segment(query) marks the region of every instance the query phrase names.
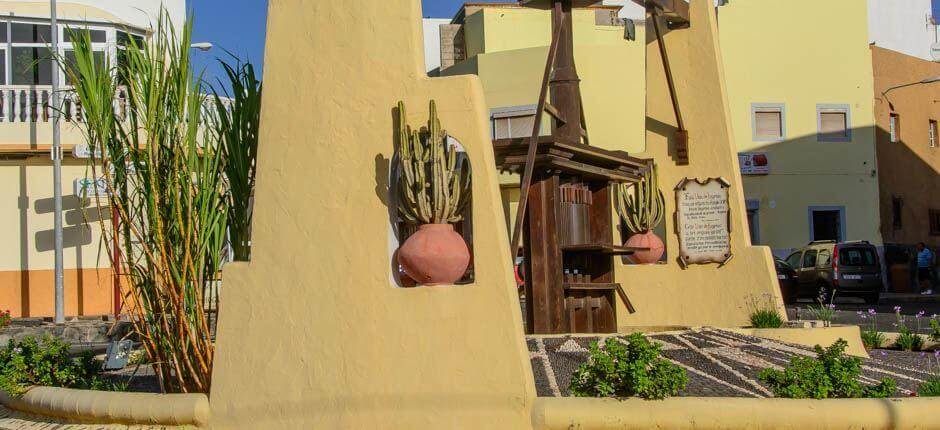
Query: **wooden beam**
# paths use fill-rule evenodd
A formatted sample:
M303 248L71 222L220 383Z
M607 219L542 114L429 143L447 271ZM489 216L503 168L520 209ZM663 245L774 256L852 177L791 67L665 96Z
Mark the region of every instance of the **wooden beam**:
M670 25L671 26L682 26L690 24L689 5L687 0L632 0L637 4L646 7L647 9L654 8L660 11Z

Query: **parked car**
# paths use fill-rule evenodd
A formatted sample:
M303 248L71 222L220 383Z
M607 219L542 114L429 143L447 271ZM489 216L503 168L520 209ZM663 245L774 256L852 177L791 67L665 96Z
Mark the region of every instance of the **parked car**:
M814 241L787 257L785 262L795 270L797 277L797 297L807 297L828 302L835 296L846 296L863 298L867 304L876 304L883 289L883 282L880 264L876 248L867 241L836 242L832 241Z
M783 260L775 257L774 261L781 294L785 304L792 304L796 302L798 294L797 285L797 273L792 267Z

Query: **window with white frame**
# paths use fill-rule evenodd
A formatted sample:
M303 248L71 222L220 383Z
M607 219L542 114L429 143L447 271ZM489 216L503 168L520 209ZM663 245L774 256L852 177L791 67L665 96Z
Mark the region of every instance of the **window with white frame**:
M785 139L786 135L786 123L785 108L783 104L771 103L754 103L751 108L752 124L752 136L754 141L777 141Z
M850 107L846 104L821 104L817 106L817 119L818 131L817 140L821 142L847 142L851 140Z
M51 27L47 21L28 18L12 17L0 23L0 84L7 84L27 86L40 86L51 85L52 75L56 69L54 65L54 56L49 49L51 42ZM69 64L75 64L75 55L72 40L72 31L87 31L94 51L95 62L103 61L108 57L113 58L121 39L128 40L132 38L143 42L143 36L139 34L130 34L107 24L94 24L81 22L63 21L57 28L59 39L59 55ZM61 83L70 84L68 74L59 70Z
M497 139L512 138L531 137L533 130L535 119L536 106L520 106L514 107L494 109L491 115L493 138Z
M900 119L899 114L895 113L891 113L889 119L889 123L890 143L896 143L900 141Z
M936 120L929 120L928 137L928 143L930 148L937 148L937 138L938 126Z

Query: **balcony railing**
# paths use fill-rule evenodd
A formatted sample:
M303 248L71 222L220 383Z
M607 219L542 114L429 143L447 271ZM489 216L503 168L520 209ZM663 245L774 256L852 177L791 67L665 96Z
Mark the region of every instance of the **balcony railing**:
M52 98L53 92L51 86L17 86L5 85L0 87L0 123L42 123L51 122L53 113ZM60 89L60 109L61 121L68 122L84 122L84 116L81 103L68 86ZM123 88L118 90L112 104L115 113L121 118L125 117L127 110L127 92ZM215 104L210 97L203 105L203 112L208 113L215 112Z

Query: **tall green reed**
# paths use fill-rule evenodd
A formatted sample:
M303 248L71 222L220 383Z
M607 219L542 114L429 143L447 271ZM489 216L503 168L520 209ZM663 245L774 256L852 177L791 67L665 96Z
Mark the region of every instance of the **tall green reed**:
M128 312L147 353L154 363L166 392L209 392L214 348L205 309L206 290L215 286L224 255L228 215L223 153L207 125L203 107L207 100L190 60L191 23L178 34L164 14L160 18L152 40L140 46L132 39L118 64L96 64L88 33L73 31L75 62L66 67L85 118L84 133L93 153L100 151L91 164L95 174L105 177L109 193L107 204L114 209L121 231L103 228L105 236L120 234L124 255L119 269L126 277ZM121 92L126 93L125 106L114 106ZM110 253L113 235L102 240Z

